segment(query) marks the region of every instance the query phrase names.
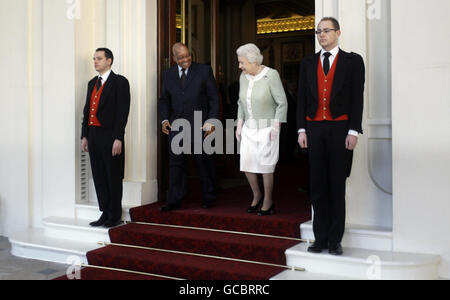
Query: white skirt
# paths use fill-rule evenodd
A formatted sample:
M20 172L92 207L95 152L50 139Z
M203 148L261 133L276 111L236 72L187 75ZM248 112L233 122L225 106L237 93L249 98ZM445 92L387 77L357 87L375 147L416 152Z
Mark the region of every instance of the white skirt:
M241 134L240 154L241 158L240 164L242 172L245 172L259 174L271 174L275 172L276 165L279 159L279 136L273 141L270 140L271 127L260 129L255 129L247 127L247 122L243 127Z

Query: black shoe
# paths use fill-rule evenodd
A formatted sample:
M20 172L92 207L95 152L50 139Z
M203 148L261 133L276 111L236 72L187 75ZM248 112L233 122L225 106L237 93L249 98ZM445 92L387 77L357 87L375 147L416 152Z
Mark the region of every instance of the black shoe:
M329 247L329 254L337 256L341 256L343 253L343 249L340 243L336 243L338 244L330 244Z
M274 215L275 213L275 206L273 203L271 207L269 210L265 211L261 209L262 210L258 211L258 216L267 216Z
M213 204L211 203L203 203L202 206L203 209L209 209L213 207Z
M93 227L100 227L104 225L108 220L108 217L106 213L103 213L98 221L93 222L92 221L89 225Z
M321 243L316 241L314 244L309 247L308 247L307 251L311 253L322 253L323 250L327 249L327 247L325 243Z
M123 224L124 223L120 220L108 220L104 225L104 227L109 228L117 227L118 226Z
M258 213L259 210L262 205L263 205L264 197L258 202L259 203L255 206L250 206L247 211L247 212L251 214L256 213Z
M176 210L180 208L182 206L178 205L174 205L168 204L166 205L161 207L160 210L162 212L168 212Z

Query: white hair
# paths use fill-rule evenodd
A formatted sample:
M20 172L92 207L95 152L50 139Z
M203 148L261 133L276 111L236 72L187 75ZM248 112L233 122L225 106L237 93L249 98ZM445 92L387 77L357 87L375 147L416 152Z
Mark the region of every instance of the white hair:
M241 57L245 57L250 63L255 63L259 65L263 64L263 56L261 53L260 49L254 44L250 43L242 46L238 48L237 53L237 55Z

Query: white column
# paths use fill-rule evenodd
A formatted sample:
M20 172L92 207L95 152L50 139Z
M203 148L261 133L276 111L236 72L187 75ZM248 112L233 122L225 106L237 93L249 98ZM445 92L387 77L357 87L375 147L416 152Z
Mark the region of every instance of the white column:
M450 58L448 54L450 43L448 36L450 21L448 15L450 4L449 0L436 0L432 2L423 0L410 1L402 0L391 1L392 17L392 34L393 140L394 222L394 248L398 251L412 251L442 254L441 276L450 278L450 154L450 87Z
M29 152L30 142L29 127L30 101L31 97L28 82L30 73L27 62L29 57L28 52L29 41L28 32L28 1L20 0L13 3L6 1L0 2L0 36L2 43L0 50L1 67L0 72L0 89L2 93L0 100L0 139L2 143L0 150L0 235L8 235L12 232L22 229L29 225L30 188L31 182L29 177L30 167L30 159Z
M44 198L44 217L52 216L73 217L75 213L76 193L75 175L76 163L76 150L79 138L76 134L80 120L76 119L75 82L75 20L71 14L72 5L65 1L43 0L42 5L42 28L43 32L42 39L42 72L43 76L42 97L42 191Z

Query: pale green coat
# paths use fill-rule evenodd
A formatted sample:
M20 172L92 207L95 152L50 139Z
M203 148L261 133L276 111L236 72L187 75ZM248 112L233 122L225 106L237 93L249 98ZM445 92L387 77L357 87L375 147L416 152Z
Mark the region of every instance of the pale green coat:
M251 94L251 106L253 119L256 119L257 129L266 128L272 126L273 121L283 123L287 123L287 115L288 107L287 98L278 72L274 69L268 68L267 73L258 80L255 79ZM248 90L250 83L249 78L243 73L240 78L240 91L238 105L238 120L248 121L251 117L251 116L247 102Z

